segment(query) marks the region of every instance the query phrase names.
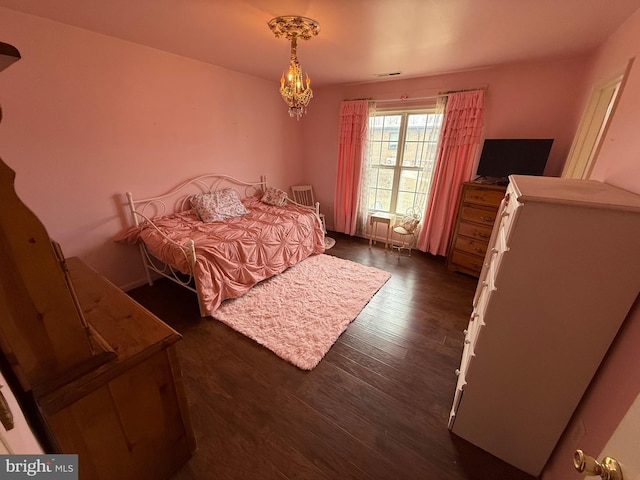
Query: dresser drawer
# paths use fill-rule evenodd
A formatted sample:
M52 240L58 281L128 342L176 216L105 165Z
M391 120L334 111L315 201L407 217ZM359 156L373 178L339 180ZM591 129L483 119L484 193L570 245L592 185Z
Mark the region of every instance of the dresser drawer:
M479 255L483 257L486 253L487 249L487 242L480 240L475 240L467 237L461 236L456 236L454 244L454 249L455 249L470 253L474 255Z
M485 325L482 315L474 311L469 322L467 330L467 337L470 341L470 344L475 353L475 346L483 328ZM482 313L484 314L484 310Z
M455 250L452 251L450 258L450 263L461 267L479 274L482 269L483 261L484 258L481 256L477 256Z
M505 240L507 244L509 243L511 231L511 226L513 223L519 212L520 203L518 201L515 193L510 192L509 191L505 197L505 201L503 207L500 212L500 227L504 232Z
M504 191L500 190L491 190L469 187L465 189L462 200L463 202L481 205L494 206L499 205L504 195Z
M483 241L488 242L491 236L492 231L491 227L463 222L460 222L457 233L464 236Z
M490 210L490 209L478 208L471 206L466 205L462 207L460 214L460 219L463 221L474 222L478 223L492 227L494 223L495 219L497 215L497 209Z
M462 190L460 195L455 227L449 243L447 269L460 272L475 276L480 275L488 248L488 244L492 241L493 230L498 214L499 207L504 197L506 188L501 186L481 184L473 182L465 182L462 186Z

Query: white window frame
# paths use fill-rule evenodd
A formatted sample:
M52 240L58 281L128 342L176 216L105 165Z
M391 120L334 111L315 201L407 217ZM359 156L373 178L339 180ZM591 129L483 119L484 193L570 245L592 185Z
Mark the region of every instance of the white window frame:
M381 208L376 208L368 205L367 209L369 214L376 212L384 212L401 216L407 213L406 211L399 211L398 198L400 191L400 183L402 176L402 172L413 171L418 171L418 179L423 168L421 165L412 167L402 165L402 161L405 151L406 138L409 120L409 115L433 115L437 113L435 107L426 107L421 109L377 111L369 117L370 121L373 117L394 116L400 116L401 118L398 134L398 138L397 142L390 139L381 138L380 140L372 140L371 127L370 128L370 141L380 143L382 148L385 144L388 150L394 150L395 152L395 164L386 166L380 157L380 163L372 168L381 170L393 170L393 183L391 189L391 196L389 204L389 209ZM366 169L372 169L370 156L372 149L369 147L366 160ZM433 172L435 166L437 151L437 146L441 131L434 145ZM421 212L425 205L423 204L416 205L415 199L413 209ZM434 142L424 138L421 143L423 145ZM395 150L389 147L391 143L397 144ZM416 184L415 195L421 195ZM367 185L367 189L377 188L370 185ZM369 191L364 198L369 199ZM383 190L381 187L376 189Z

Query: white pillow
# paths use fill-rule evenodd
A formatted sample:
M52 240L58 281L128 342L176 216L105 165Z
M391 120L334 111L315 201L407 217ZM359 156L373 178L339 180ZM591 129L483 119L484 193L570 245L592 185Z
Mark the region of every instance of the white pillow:
M200 219L206 223L225 220L225 219L249 213L241 202L239 194L235 189L228 188L219 191L197 194L193 196L190 200L191 205Z
M287 193L283 190L272 187L268 187L266 191L261 200L264 203L277 206L282 206L286 203L287 199Z

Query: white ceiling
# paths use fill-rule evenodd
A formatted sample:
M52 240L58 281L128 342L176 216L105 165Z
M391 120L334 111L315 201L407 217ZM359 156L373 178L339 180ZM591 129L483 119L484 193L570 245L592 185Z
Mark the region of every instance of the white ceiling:
M315 86L380 80L376 74L402 71L401 78L429 75L472 69L507 63L573 55L591 51L603 41L640 6L640 0L54 0L0 0L0 6L43 17L275 81L288 64L289 45L286 39L276 39L267 26L269 19L281 15L302 15L318 20L321 28L318 36L298 44L298 56L303 68L311 77Z

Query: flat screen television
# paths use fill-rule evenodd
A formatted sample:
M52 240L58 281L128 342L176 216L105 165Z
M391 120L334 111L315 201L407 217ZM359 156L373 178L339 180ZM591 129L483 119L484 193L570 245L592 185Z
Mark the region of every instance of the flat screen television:
M511 174L534 175L542 176L554 139L485 139L476 174L481 177L488 177L500 179L505 179Z

